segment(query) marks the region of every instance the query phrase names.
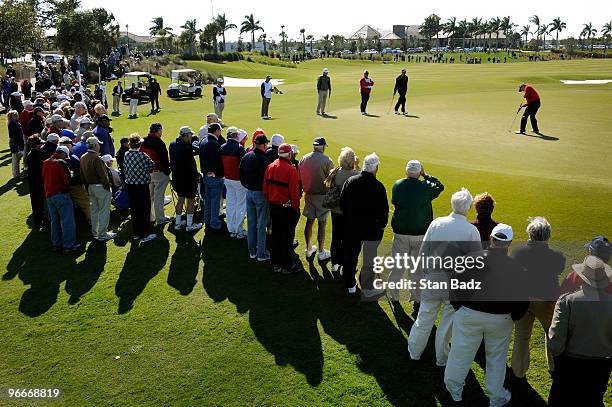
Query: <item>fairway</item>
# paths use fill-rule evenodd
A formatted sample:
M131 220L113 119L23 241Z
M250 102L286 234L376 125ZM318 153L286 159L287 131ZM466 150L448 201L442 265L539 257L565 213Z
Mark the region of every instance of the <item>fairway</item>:
M443 384L444 370L435 367L432 338L421 361L410 361L405 342L413 322L407 302L394 309L388 302L364 303L346 297L341 279L316 263L297 276L273 276L269 266L250 261L245 242L218 235L176 233L166 225L163 236L138 250L130 250L131 226L126 212L113 212L110 227L120 235L111 243L93 242L86 224L79 224L78 241L87 244L84 254L73 257L52 253L48 231L32 232L27 182L12 181L5 116L0 119L0 210L2 218L0 301L0 375L7 386L62 387L66 405L207 405L299 406L303 405L426 406L447 405L452 401ZM267 74L284 81L270 105L271 121L260 120L260 88L229 87L223 123L252 131L261 126L269 136L277 132L301 149L300 157L311 150L313 138L324 135L329 145L327 153L335 161L342 146L351 146L361 158L374 151L382 158L378 176L390 193L394 181L405 176L406 161L417 158L446 188L434 204L434 217L450 214L450 194L464 186L474 194L488 190L497 202L493 218L513 226L517 241L526 239L527 217L541 215L551 221L553 243L569 248L567 268L585 255L581 246L595 236L612 232L612 161L612 83L565 85L562 80L612 80L612 61L584 60L473 65L388 63L321 59L286 68L247 62L215 63L190 61L187 66L237 78L263 79ZM164 93L159 114L149 116L149 105L140 105L138 119L128 119L127 105L122 105L122 115L112 121L114 142L136 131L145 136L151 122L162 122L166 143L176 138L180 126L187 125L196 130L205 122L204 114L213 111L211 89L207 86L201 99L169 100L164 94L170 79L159 78ZM542 327L535 324L528 385L510 387L514 405L531 406L545 405L551 382L546 366ZM516 90L523 81L534 85L543 99L538 119L542 135L515 135L520 116L508 132L522 96ZM486 405L483 358L476 359L464 390L465 405ZM394 116L391 103L394 80L404 66L410 78L407 107L410 117ZM330 70L332 93L327 119L316 115L316 80L325 66ZM359 78L365 68L375 83L366 118L359 113ZM298 253L304 256L303 217L297 227ZM384 237L390 243L393 233L388 225ZM609 385L605 401L612 404L612 391ZM165 209L173 217L172 204Z

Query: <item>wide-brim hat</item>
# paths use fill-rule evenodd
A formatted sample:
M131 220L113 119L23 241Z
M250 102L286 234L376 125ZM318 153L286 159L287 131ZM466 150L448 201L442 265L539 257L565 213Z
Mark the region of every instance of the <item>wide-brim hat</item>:
M572 268L584 282L595 288L605 288L612 284L612 268L601 259L593 255L585 256L584 263L572 265Z

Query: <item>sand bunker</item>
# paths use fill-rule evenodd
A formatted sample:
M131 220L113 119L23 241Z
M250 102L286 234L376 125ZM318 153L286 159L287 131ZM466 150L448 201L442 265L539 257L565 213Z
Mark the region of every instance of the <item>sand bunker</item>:
M612 83L612 79L606 79L604 80L562 80L560 81L564 84L574 85L585 84L589 85L592 84L603 84Z
M224 86L229 87L260 87L262 82L264 81L264 78L260 79L254 79L236 78L225 76L224 79ZM272 79L271 81L274 86L281 85L284 81L281 79Z

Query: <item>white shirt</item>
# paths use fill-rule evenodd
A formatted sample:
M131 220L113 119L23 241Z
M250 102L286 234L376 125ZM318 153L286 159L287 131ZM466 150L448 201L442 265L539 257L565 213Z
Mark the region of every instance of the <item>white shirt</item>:
M264 97L267 98L271 98L272 96L272 92L273 86L270 80L267 82L263 82L264 90Z

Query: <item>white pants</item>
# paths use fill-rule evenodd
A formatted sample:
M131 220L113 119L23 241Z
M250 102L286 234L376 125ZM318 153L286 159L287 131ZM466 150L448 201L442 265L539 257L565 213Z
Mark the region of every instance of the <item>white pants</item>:
M447 300L426 298L428 293L424 292L421 298L421 302L417 318L411 329L408 340L408 349L410 356L413 360L419 360L422 354L425 349L438 312L441 309L440 323L436 331L435 342L436 363L439 367L446 365L449 352L449 343L451 338L452 330L454 309Z
M161 222L166 216L164 212L164 204L165 194L169 181L169 176L159 170L158 172L151 173L151 182L149 185L151 205L152 205L151 216L151 221Z
M137 115L138 101L138 99L130 99L129 111L129 115L131 116L133 115Z
M513 323L510 314L491 314L473 310L462 306L454 315L453 331L451 349L445 370L444 382L454 401L461 401L465 380L481 342L484 338L486 360L485 377L485 385L489 398L491 407L501 406L507 403L511 397L511 393L503 387L506 371L506 363Z
M246 234L243 225L246 214L246 195L247 191L238 180L225 179L224 181L226 189L226 222L229 233L240 234Z

